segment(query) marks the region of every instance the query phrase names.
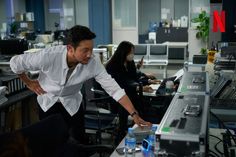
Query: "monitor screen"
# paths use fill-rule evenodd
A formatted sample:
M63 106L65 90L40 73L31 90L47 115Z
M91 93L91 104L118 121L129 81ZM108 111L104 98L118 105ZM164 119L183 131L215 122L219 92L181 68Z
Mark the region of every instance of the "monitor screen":
M17 54L23 54L25 50L29 49L28 48L28 45L26 40L20 39L10 39L6 40L0 40L0 54L3 55L7 55L11 56Z
M58 30L54 32L54 40L58 40L66 37L67 33L67 30Z

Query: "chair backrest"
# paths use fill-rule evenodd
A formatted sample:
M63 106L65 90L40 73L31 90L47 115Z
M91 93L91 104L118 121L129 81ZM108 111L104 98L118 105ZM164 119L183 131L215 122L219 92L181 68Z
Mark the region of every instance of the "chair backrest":
M64 120L61 115L57 114L48 117L38 122L27 127L21 129L20 131L29 142L29 146L33 153L33 156L45 156L56 155L60 152L67 140L69 136L68 133L68 128Z
M22 135L23 137L27 142L27 146L32 154L33 157L40 157L44 156L45 157L58 156L61 152L63 149L65 144L68 139L68 129L66 124L63 118L59 114L57 115L53 115L47 118L28 126L14 132L1 134L0 137L3 136L8 135L9 137L13 136L13 137L18 134ZM15 143L15 144L17 148L18 143Z
M136 62L140 61L143 56L144 56L144 62L148 60L147 48L147 44L135 44L137 45L133 45L135 46L134 53L134 61Z
M149 54L149 61L162 60L168 60L168 52L167 45L159 44L149 44L148 50Z

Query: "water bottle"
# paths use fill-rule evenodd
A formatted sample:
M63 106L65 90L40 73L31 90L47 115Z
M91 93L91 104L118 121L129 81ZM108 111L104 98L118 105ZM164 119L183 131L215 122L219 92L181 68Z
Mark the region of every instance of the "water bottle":
M151 130L148 138L149 140L150 145L149 148L149 157L155 157L156 143L156 137L155 133L157 129L157 126L153 125L151 128Z
M135 157L136 140L134 133L134 129L132 128L128 128L128 134L125 139L125 157Z

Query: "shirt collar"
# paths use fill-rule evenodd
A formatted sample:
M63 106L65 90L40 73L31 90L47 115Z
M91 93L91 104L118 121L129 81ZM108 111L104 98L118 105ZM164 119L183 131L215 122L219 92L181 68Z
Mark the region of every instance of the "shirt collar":
M65 48L64 52L63 50L62 59L62 65L63 69L65 69L69 68L67 62L67 49Z

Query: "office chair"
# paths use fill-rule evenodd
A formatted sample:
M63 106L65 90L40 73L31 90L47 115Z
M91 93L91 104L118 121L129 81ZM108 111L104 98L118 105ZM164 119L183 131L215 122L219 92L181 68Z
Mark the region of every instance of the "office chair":
M9 157L14 156L16 153L18 157L20 151L21 157L26 157L30 156L35 157L61 157L88 156L97 152L100 153L105 153L105 152L109 154L113 151L113 147L108 145L85 145L79 144L75 141L70 138L68 133L68 129L66 124L63 118L59 114L55 114L34 124L13 132L9 132L0 134L0 156L4 156ZM22 140L20 140L12 143L12 139L16 139L15 136ZM9 153L6 156L6 152L11 152ZM20 149L24 147L24 150Z
M138 44L134 45L135 49L134 50L134 59L135 63L138 63L142 58L143 56L143 61L145 65L148 61L148 55L147 48L147 44Z
M85 129L91 130L95 131L96 141L97 145L102 143L102 133L106 132L112 135L114 135L114 130L116 129L118 121L118 116L114 108L118 105L112 97L111 97L103 90L95 80L91 80L90 82L86 82L82 89L83 97L83 101L85 113ZM86 90L85 85L86 87L88 83L92 83L93 85L92 90L91 88ZM92 97L94 98L88 98L88 93L86 92L92 92L94 96Z

